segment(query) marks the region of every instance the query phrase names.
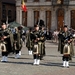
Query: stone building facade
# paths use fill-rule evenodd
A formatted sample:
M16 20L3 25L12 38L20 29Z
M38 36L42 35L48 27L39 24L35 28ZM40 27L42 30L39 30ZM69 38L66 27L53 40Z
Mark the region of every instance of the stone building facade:
M25 0L25 3L27 7L27 12L23 12L21 8L21 0L16 0L16 21L21 24L28 27L34 27L34 24L41 19L42 21L43 19L46 28L50 30L54 30L56 29L60 30L58 29L63 28L64 24L67 24L69 28L70 27L73 27L71 28L75 29L75 0L29 0ZM61 1L61 3L59 2Z

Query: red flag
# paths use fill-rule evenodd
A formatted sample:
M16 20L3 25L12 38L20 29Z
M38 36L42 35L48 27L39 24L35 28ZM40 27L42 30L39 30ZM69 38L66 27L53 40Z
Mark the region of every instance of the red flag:
M27 10L24 0L22 0L22 10L26 12Z

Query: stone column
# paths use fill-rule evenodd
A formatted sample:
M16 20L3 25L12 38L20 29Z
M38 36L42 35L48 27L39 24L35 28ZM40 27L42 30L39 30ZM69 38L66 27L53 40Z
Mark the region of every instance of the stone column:
M69 14L68 19L68 23L69 29L71 26L70 27L71 24L71 15L70 17L71 14L69 8L68 11L68 16Z
M22 24L22 11L20 7L16 7L16 22L17 22L21 24Z
M51 30L53 30L57 29L57 22L56 11L52 10L51 13L52 11L51 16L52 14L51 19Z
M29 9L27 13L27 26L29 27L33 27L33 10L31 9Z
M22 10L20 8L20 24L22 24Z
M16 22L20 23L21 25L22 23L22 11L20 5L21 7L21 0L16 0Z
M20 20L19 19L20 15L19 17L20 13L20 11L18 7L16 7L16 22L20 23L19 22Z
M32 27L34 27L34 10L32 8Z

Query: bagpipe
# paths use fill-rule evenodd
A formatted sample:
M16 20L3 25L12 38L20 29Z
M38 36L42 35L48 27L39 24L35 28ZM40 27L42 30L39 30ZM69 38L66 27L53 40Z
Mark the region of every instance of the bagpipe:
M28 48L32 48L33 47L33 43L34 35L31 33L27 35L26 44L27 49Z
M64 43L63 54L66 56L70 55L70 43L71 43L70 38L72 35L71 34L66 37L64 37ZM69 40L70 42L68 42Z
M64 43L69 44L71 43L70 39L71 39L72 35L70 34L66 37L64 37ZM68 42L69 40L70 42Z
M1 42L0 45L0 49L2 52L6 52L6 47L5 42Z
M14 50L21 50L22 46L22 41L19 34L17 33L15 33L14 36L14 43L13 44Z
M22 42L20 38L20 42L19 42L15 40L13 44L15 44L13 46L14 50L21 50L22 46Z
M9 34L7 30L7 29L3 31L0 31L0 40L3 41L4 40L4 36L6 36L6 38Z
M70 55L70 48L69 44L65 43L63 50L63 54L66 56Z
M38 41L44 42L45 40L45 35L44 31L40 30L39 33L38 37L39 35L39 40Z
M34 43L34 48L33 53L35 54L39 54L39 55L43 53L41 53L43 50L43 46L44 48L43 42L45 41L44 32L40 31L37 33L36 32L35 39L34 41L38 43ZM38 35L38 33L39 33L39 34ZM38 40L38 38L39 38L39 39ZM38 41L35 41L36 40Z
M33 53L34 54L38 54L38 44L34 44Z
M34 32L32 36L32 38L34 42L35 43L39 42L38 41L39 36L40 38L39 32L38 30L38 32Z
M33 34L33 38L32 36L33 40L33 45L34 43L33 48L33 54L39 54L39 44L38 46L40 37L40 31L36 31L38 32L34 31Z
M5 40L4 42L5 38L3 37L8 35L7 31L0 31L0 49L1 51L6 52L6 44L7 44Z

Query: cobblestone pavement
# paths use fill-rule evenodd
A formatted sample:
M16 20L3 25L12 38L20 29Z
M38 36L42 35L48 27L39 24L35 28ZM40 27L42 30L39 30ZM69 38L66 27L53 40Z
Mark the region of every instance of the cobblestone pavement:
M0 75L75 75L75 58L74 56L72 62L70 62L70 68L63 68L62 65L62 56L57 50L57 44L53 43L50 43L48 40L46 43L46 55L43 59L42 61L41 59L41 62L39 66L33 65L32 66L33 62L33 56L32 55L28 55L28 51L26 47L24 46L22 49L22 54L20 58L18 59L13 58L16 56L12 54L11 53L8 57L10 58L8 58L8 62L6 63L4 63L0 62ZM0 58L1 60L1 56Z

